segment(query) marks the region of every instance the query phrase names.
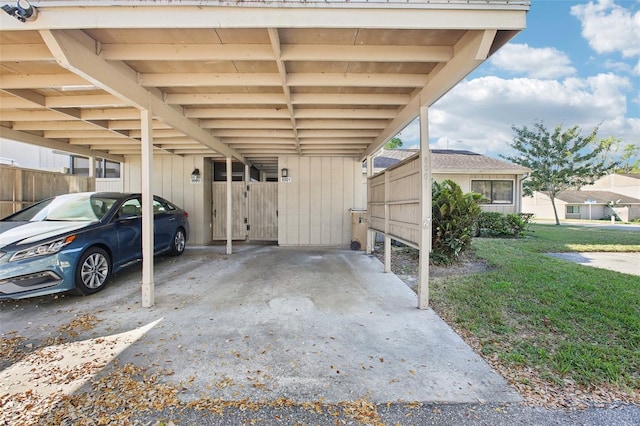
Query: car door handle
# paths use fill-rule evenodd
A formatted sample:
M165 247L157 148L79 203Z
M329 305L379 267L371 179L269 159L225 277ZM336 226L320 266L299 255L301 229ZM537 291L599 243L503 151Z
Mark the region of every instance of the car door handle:
M169 221L175 221L175 217L171 217L170 216Z

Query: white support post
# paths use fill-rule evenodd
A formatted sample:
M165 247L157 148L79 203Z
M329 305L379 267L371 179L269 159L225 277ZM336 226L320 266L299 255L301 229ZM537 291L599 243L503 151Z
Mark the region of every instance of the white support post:
M428 129L428 109L425 105L420 108L420 136L421 188L420 206L421 208L421 219L419 253L419 272L418 295L418 309L427 309L429 306L429 255L431 251L432 219L432 179Z
M371 197L369 179L373 173L373 164L374 158L370 154L367 158L367 168L366 172L367 180L367 205ZM368 226L367 231L366 253L369 254L373 253L375 246L375 231L371 231ZM368 221L371 216L371 211L367 211L367 215Z
M141 130L142 184L142 249L143 253L142 270L142 306L148 308L154 306L154 235L153 231L154 227L153 219L153 190L152 186L153 178L152 171L153 171L152 118L152 112L149 110L141 110Z
M385 263L384 268L384 272L387 273L391 272L391 238L389 233L390 231L390 215L389 196L390 192L389 189L390 183L389 174L387 170L385 173L385 182L384 189L385 187L384 203L384 226L385 234L384 251L385 249L384 256Z
M227 195L226 218L226 234L227 238L226 249L226 254L228 255L232 254L233 221L232 214L233 210L232 201L232 158L227 156L226 161L227 187L226 185Z
M95 162L95 158L94 156L90 156L88 159L88 169L89 177L91 178L95 178L96 173Z

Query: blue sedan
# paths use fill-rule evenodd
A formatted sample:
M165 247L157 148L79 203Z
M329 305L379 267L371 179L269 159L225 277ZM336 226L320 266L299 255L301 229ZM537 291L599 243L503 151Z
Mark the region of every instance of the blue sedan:
M140 194L94 192L61 195L44 200L0 220L0 299L17 299L63 292L86 295L100 291L106 284L111 274L142 259L142 202ZM154 250L156 254L165 253L180 255L184 252L189 232L188 213L165 199L155 196L153 201L154 219Z

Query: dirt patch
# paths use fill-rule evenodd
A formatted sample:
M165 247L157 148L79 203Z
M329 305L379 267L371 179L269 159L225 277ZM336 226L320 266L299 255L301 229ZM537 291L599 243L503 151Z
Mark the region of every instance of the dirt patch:
M392 246L391 251L391 270L396 275L411 288L416 292L417 286L419 251L410 247L404 246ZM470 253L463 253L457 263L447 266L429 265L429 277L443 277L485 272L491 269L484 260L477 258ZM384 263L384 246L381 244L376 244L374 254L380 261Z

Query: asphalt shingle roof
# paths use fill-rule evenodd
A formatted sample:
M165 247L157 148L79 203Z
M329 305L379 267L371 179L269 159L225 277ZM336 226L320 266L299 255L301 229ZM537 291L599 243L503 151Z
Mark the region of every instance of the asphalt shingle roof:
M496 159L469 151L461 150L449 150L433 149L431 152L431 160L433 168L433 172L445 172L450 173L454 172L465 173L481 172L486 173L503 173L524 174L530 172L530 169L505 161ZM374 158L374 168L379 169L384 169L414 155L420 151L416 149L408 149L404 150L383 150L382 153Z
M556 198L569 204L584 204L588 199L595 200L597 204L606 204L612 201L617 201L621 204L640 204L640 199L635 198L609 191L597 191L591 190L585 191L570 190L559 193Z

